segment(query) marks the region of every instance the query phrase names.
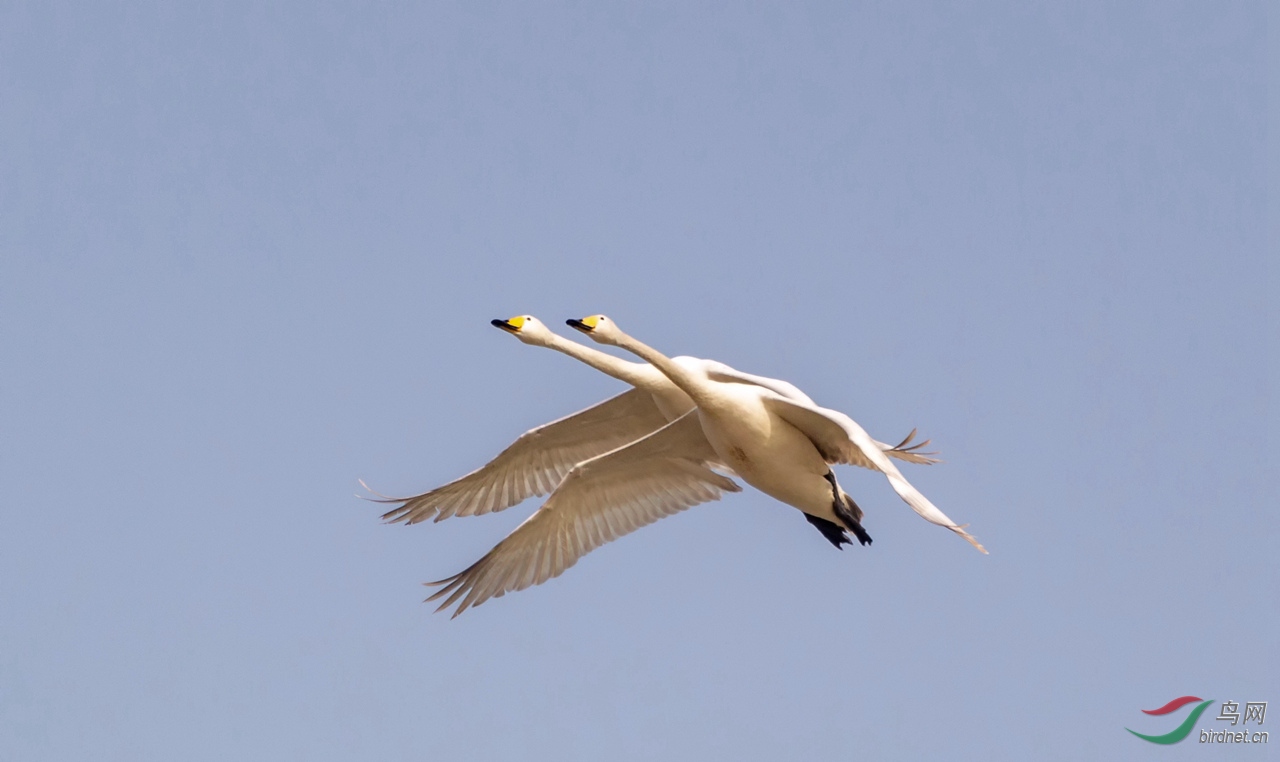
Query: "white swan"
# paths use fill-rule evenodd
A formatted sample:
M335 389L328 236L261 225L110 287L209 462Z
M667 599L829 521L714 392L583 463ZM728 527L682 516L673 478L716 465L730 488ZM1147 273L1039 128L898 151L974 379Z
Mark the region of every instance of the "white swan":
M861 511L847 511L841 503L828 463L847 463L884 472L897 494L924 519L958 533L983 553L987 552L964 528L949 519L903 477L887 456L855 421L843 413L773 393L766 389L721 383L673 362L658 351L625 334L604 315L595 315L580 321L567 321L597 342L621 347L648 361L689 394L695 402L705 434L719 456L752 486L813 516L849 523L849 512L860 521ZM848 526L851 531L861 534L860 527Z
M568 322L600 342L619 346L640 356L692 397L698 409L632 444L582 462L572 469L541 508L476 563L452 577L426 584L442 588L426 600L447 596L437 610L456 604L455 617L470 607L560 575L590 550L659 519L742 488L712 469L724 463L755 488L799 509L837 547L850 542L844 530L852 531L864 546L872 541L861 525L862 511L839 486L827 463L847 463L882 470L900 496L921 516L961 535L983 553L987 551L904 479L879 445L846 415L778 394L763 386L714 380L699 368L676 362L627 336L601 315Z
M437 522L453 516L471 516L504 510L530 497L550 493L575 464L633 442L689 412L695 405L690 397L651 364L628 361L560 337L531 315L490 321L495 326L516 336L524 343L558 350L634 387L628 391L579 412L528 431L481 468L443 486L418 495L400 498L377 495L375 502L400 504L382 516L385 521L412 524L431 519ZM671 361L724 382L763 386L782 396L812 403L796 386L780 380L743 373L719 362L689 357L675 357ZM914 430L898 446L876 443L892 456L911 462L926 464L937 461L918 451L929 440L910 446Z

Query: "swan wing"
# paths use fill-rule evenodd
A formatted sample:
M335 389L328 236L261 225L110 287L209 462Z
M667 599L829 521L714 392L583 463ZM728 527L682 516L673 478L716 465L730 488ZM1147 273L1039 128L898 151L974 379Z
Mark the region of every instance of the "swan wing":
M530 497L550 493L575 464L630 443L664 426L667 422L648 392L632 389L584 410L528 431L483 467L441 487L410 497L376 497L376 502L401 504L383 515L385 521L412 524L431 519L438 521L454 516L469 516L504 510Z
M658 431L628 445L575 465L542 507L477 562L453 577L426 584L442 587L427 600L445 599L436 611L458 604L453 616L494 597L542 583L563 573L591 550L653 522L704 502L716 500L725 492L738 492L742 488L729 478L710 469L716 457L701 428L696 412L692 411Z
M756 375L743 372L717 361L703 360L704 369L711 380L724 383L739 383L756 385L774 392L786 398L802 401L810 404L814 404L811 398L790 382Z
M982 553L988 552L964 528L951 520L905 479L883 450L853 419L841 412L769 394L763 400L770 411L805 434L828 462L856 465L880 471L885 474L896 493L920 516L930 522L947 528L963 537Z
M743 372L717 361L704 360L704 369L711 380L726 383L739 383L755 385L776 393L788 399L816 406L812 399L790 382ZM907 462L929 465L940 461L929 456L936 454L932 452L919 452L919 449L929 444L929 440L908 446L916 433L915 429L900 443L895 446L872 440L877 447L891 457ZM873 467L863 463L856 463L869 468Z

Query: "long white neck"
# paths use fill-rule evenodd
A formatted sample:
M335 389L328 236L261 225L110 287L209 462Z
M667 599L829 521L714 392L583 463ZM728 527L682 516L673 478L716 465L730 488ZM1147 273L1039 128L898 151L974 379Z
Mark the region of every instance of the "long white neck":
M702 406L714 398L713 389L714 383L677 363L656 350L618 330L619 337L616 345L636 355L650 363L682 390L698 405Z
M647 385L643 365L615 357L604 352L556 336L547 346L576 359L610 376L641 389Z

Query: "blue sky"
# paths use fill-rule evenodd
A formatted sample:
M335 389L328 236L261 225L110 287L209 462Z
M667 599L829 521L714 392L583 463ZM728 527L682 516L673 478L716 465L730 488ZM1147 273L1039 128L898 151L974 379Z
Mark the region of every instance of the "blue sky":
M0 12L0 472L0 757L31 760L170 759L1200 759L1197 743L1157 749L1123 731L1164 732L1168 723L1140 714L1186 693L1219 700L1278 700L1275 434L1275 192L1276 49L1264 3L1038 4L461 4L12 5ZM751 490L666 520L591 554L561 578L449 619L421 603L423 582L462 570L537 507L410 528L379 524L377 507L353 498L358 477L389 493L421 492L477 467L524 430L620 391L620 384L557 354L518 344L487 321L528 311L551 323L602 311L652 346L790 380L887 441L919 426L947 462L906 475L991 550L989 557L911 514L876 473L840 470L876 544L837 553L793 510Z

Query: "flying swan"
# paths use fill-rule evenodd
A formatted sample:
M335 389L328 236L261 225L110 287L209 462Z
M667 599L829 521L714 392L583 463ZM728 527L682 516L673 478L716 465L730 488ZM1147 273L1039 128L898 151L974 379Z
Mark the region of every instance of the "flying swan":
M555 349L630 385L632 389L579 412L527 431L486 465L450 483L424 493L407 497L389 497L375 493L374 502L400 504L381 516L386 522L413 524L432 519L437 522L453 516L473 516L504 510L531 497L550 493L574 465L640 439L692 410L695 404L685 392L652 365L628 361L560 337L531 315L523 315L504 320L491 320L492 325L514 335L523 343ZM671 361L719 381L761 386L782 396L813 404L810 398L789 382L743 373L719 362L690 357L675 357ZM937 461L918 450L929 444L928 440L912 445L915 429L897 446L875 443L891 456L912 463L929 464Z
M698 408L631 444L579 463L571 469L543 506L481 559L458 574L427 585L441 588L426 600L445 598L436 611L458 604L453 617L484 601L556 578L591 550L659 519L742 488L715 468L726 465L750 485L800 510L837 548L848 542L847 529L864 545L872 542L860 523L864 513L839 486L828 464L839 462L883 471L896 491L922 518L958 533L982 553L988 552L961 526L955 524L903 478L884 451L857 423L844 414L779 394L764 386L715 380L710 373L675 361L623 333L606 317L599 315L567 322L598 342L618 346L642 358L690 396Z

